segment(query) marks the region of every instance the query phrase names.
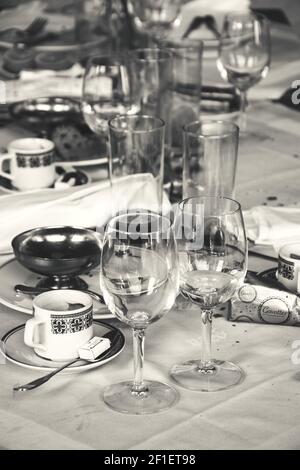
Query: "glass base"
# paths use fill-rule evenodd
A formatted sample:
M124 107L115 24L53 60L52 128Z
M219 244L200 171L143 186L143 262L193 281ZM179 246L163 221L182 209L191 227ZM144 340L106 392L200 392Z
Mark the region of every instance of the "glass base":
M238 366L233 363L225 361L220 361L212 359L208 365L201 362L201 360L193 360L174 365L171 369L170 374L174 381L179 385L187 389L198 391L209 392L224 390L228 389L242 382L245 377L244 371Z
M154 413L162 411L171 407L177 403L179 399L179 393L173 388L166 384L154 381L146 381L144 382L146 390L142 392L132 392L133 381L126 381L108 386L104 391L103 397L105 402L109 407L118 412L137 415Z

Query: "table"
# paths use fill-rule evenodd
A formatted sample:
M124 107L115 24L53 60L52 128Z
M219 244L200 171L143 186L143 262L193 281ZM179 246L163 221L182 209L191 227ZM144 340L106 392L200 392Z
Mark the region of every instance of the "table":
M96 370L75 375L60 375L44 386L29 393L13 395L12 386L17 382L25 382L39 376L39 372L26 370L9 363L1 364L0 415L0 447L12 449L188 449L300 448L300 367L292 364L291 359L293 342L300 338L298 327L279 326L228 322L223 318L216 318L214 324L213 343L216 357L229 359L238 362L248 375L243 383L229 391L206 394L180 389L181 398L176 407L160 414L141 417L121 415L109 410L102 401L101 392L107 384L132 377L132 343L129 329L121 326L126 335L127 343L124 351L116 360ZM300 200L299 178L300 174L299 156L300 140L297 130L298 114L279 105L259 102L250 109L250 136L241 139L237 180L237 197L245 207L266 202L270 204L289 204ZM168 371L172 364L185 358L198 357L200 346L200 317L196 308L188 311L173 310L164 318L149 328L146 349L145 376L169 382ZM0 332L1 336L9 329L27 320L27 316L0 305ZM261 270L273 266L272 262L250 257L249 269ZM279 199L271 201L266 198L275 195Z
M227 322L223 317L214 320L213 341L215 356L237 362L247 374L244 382L231 390L206 394L179 389L181 398L177 406L160 414L145 416L128 416L115 413L107 408L101 397L103 388L108 384L132 377L132 342L129 329L121 325L127 340L126 348L117 359L101 368L76 375L59 375L44 386L28 393L14 395L11 388L16 382L23 383L38 377L40 373L20 368L8 362L0 365L1 386L0 391L0 448L15 449L187 449L300 449L300 366L292 364L293 342L300 339L300 330L296 327ZM299 114L278 104L261 101L253 104L249 110L249 136L241 137L237 177L237 197L245 208L260 204L292 204L300 202L300 151ZM182 311L173 309L167 316L149 328L146 344L145 377L169 382L168 371L173 363L198 356L201 344L199 312L194 308ZM0 305L0 335L17 325L25 322L28 317ZM250 256L249 269L262 270L274 266L272 262ZM4 131L7 140L17 131L12 126ZM5 262L6 258L1 257L0 262Z

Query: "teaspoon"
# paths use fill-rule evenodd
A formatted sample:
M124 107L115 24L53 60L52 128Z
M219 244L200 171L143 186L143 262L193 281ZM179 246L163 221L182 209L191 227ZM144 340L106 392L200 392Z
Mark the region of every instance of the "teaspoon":
M18 284L14 288L16 292L22 293L28 295L38 295L38 294L46 292L50 290L54 290L55 289L51 289L42 287L34 287ZM103 304L105 303L102 295L90 290L86 289L80 289L80 291L88 294L93 298L99 302Z

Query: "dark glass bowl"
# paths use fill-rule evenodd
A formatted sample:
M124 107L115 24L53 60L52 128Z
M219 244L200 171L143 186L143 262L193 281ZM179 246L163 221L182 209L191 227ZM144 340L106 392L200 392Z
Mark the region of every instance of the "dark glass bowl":
M93 231L88 229L70 226L53 226L51 227L42 227L26 231L16 236L12 241L12 246L16 259L26 268L35 273L46 277L39 282L39 286L53 288L86 288L86 283L77 276L88 272L95 268L100 262L100 245L99 240Z

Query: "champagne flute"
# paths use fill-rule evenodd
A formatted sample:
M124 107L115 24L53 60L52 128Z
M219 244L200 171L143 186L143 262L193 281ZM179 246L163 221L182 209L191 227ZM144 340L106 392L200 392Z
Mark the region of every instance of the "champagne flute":
M107 139L108 121L114 117L121 114L137 114L140 109L140 99L138 91L138 81L134 79L130 66L125 60L119 58L106 56L93 56L88 62L83 80L82 99L82 112L86 123L92 131L101 136L106 140Z
M174 303L178 290L178 262L175 238L172 225L169 219L153 212L145 211L135 211L116 216L108 223L104 237L100 279L102 292L106 303L111 312L115 314L117 318L131 327L133 331L134 379L109 386L104 391L104 401L110 408L123 413L139 414L154 413L170 407L178 401L178 392L167 384L143 379L144 341L146 328L152 323L157 321L170 310Z
M222 77L238 88L241 98L241 106L240 127L244 132L246 129L246 118L247 90L258 82L267 75L270 64L270 33L268 20L263 15L250 13L237 13L229 13L225 18L222 32L220 40L218 64Z
M231 362L211 359L211 337L213 310L216 306L229 300L243 281L246 273L247 265L247 246L245 230L240 204L232 199L219 196L199 196L183 200L179 205L175 224L179 255L180 289L183 295L198 306L201 310L202 330L202 351L201 358L174 365L171 370L171 376L177 383L186 388L199 391L215 391L227 389L241 382L244 377L243 370Z

